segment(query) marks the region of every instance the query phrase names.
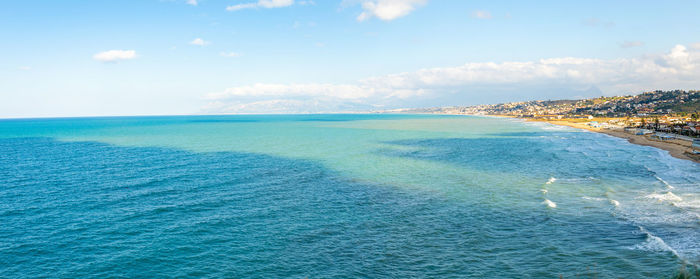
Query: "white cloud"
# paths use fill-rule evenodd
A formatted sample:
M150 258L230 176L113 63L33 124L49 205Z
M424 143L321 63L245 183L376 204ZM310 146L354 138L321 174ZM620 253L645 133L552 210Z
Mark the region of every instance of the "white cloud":
M455 67L429 68L416 71L368 78L351 84L308 83L300 84L267 84L263 83L234 87L207 95L210 104L203 110L207 112L319 112L353 110L367 110L379 107L391 108L411 106L417 107L501 102L536 98L545 99L573 98L585 94L593 96L638 93L645 90L686 88L695 89L700 87L700 50L689 49L678 44L666 54L646 55L637 58L603 59L576 58L570 57L542 59L535 61L492 63L468 63Z
M472 17L474 18L481 19L491 19L492 17L491 13L487 11L477 10L472 13Z
M364 21L374 17L376 17L382 20L387 21L393 20L397 18L405 16L412 12L417 7L426 4L428 0L362 0L361 4L363 11L357 18L358 21Z
M192 45L205 46L211 44L211 42L207 41L204 40L200 38L197 38L188 43Z
M100 52L94 55L92 59L103 62L116 62L124 60L130 60L136 58L136 52L133 50L110 50L106 51Z
M690 52L685 46L681 45L676 45L669 53L663 56L659 60L658 58L656 63L667 68L674 73L686 71L691 71L698 67L699 61L698 52Z
M32 69L30 66L20 66L22 67L18 67L18 69L24 71L28 71Z
M243 3L225 7L227 11L236 11L244 9L257 8L278 8L290 6L294 4L294 0L260 0L257 2ZM313 4L313 1L303 1L299 4L305 5L309 4Z
M238 4L230 6L227 6L226 9L228 11L236 11L244 9L253 8L254 8L258 7L257 3L246 3L242 4Z
M232 52L222 52L221 51L220 56L232 58L239 57L242 55L240 53Z
M624 41L624 42L620 44L620 47L625 48L630 48L642 46L644 45L644 43L640 41Z
M197 6L198 4L198 0L187 0L186 3L190 5Z
M258 0L258 5L265 8L274 8L290 6L294 4L294 0Z

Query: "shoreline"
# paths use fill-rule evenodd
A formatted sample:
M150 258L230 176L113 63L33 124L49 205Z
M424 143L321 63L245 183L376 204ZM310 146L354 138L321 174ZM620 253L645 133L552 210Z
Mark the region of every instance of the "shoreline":
M610 129L596 128L588 126L585 122L574 122L566 120L555 120L535 119L521 118L509 116L505 117L516 118L532 122L543 122L555 125L564 126L600 133L624 139L633 144L654 147L669 152L670 155L675 158L687 160L700 164L700 154L694 154L690 153L692 142L675 139L662 141L651 139L648 136L631 134L622 130Z

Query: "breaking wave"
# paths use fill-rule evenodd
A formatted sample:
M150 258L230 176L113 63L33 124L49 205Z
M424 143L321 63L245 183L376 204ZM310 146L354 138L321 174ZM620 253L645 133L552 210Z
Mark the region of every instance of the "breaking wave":
M548 199L545 199L543 202L543 204L547 205L550 208L556 208L557 206L558 205L554 202Z
M664 240L648 231L643 226L638 226L641 232L646 235L646 239L644 243L637 244L631 249L635 249L647 251L664 251L671 252L675 256L682 259L678 252L668 245Z
M583 196L582 199L589 200L599 201L603 201L606 199L602 198L594 197Z
M613 206L618 207L620 206L620 202L616 200L612 199L609 200L609 201Z
M656 175L653 176L657 179L657 180L661 182L669 189L674 189L674 187L664 180L658 176Z
M656 193L651 194L644 196L646 197L644 198L658 200L656 201L663 202L667 201L670 202L678 202L683 200L682 198L676 195L670 191L669 191L664 194Z

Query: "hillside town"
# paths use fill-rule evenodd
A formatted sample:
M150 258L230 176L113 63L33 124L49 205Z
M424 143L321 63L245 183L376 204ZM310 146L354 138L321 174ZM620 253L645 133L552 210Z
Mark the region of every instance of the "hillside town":
M452 107L432 108L404 111L409 112L478 115L496 115L549 120L562 119L601 119L605 121L591 123L591 125L605 126L644 128L656 131L679 134L694 137L700 137L700 91L672 90L674 91L657 91L647 92L637 95L606 97L576 100L558 100L515 102L490 105L482 105L462 107Z
M598 130L612 130L623 131L632 134L645 136L651 140L665 141L676 140L687 142L693 153L700 153L700 91L695 90L687 91L681 90L663 91L657 90L636 95L604 97L576 100L555 100L516 102L497 104L460 107L446 107L402 110L401 113L424 113L447 114L504 116L536 121L546 121L569 126L582 126Z

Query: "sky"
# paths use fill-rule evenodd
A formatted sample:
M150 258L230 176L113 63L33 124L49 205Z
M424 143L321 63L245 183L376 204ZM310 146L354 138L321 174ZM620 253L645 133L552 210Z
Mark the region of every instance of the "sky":
M317 113L366 111L421 107L467 105L529 100L560 99L635 94L656 89L700 89L700 1L505 1L439 0L128 0L113 1L25 0L3 2L0 18L0 118L94 116L259 113Z

